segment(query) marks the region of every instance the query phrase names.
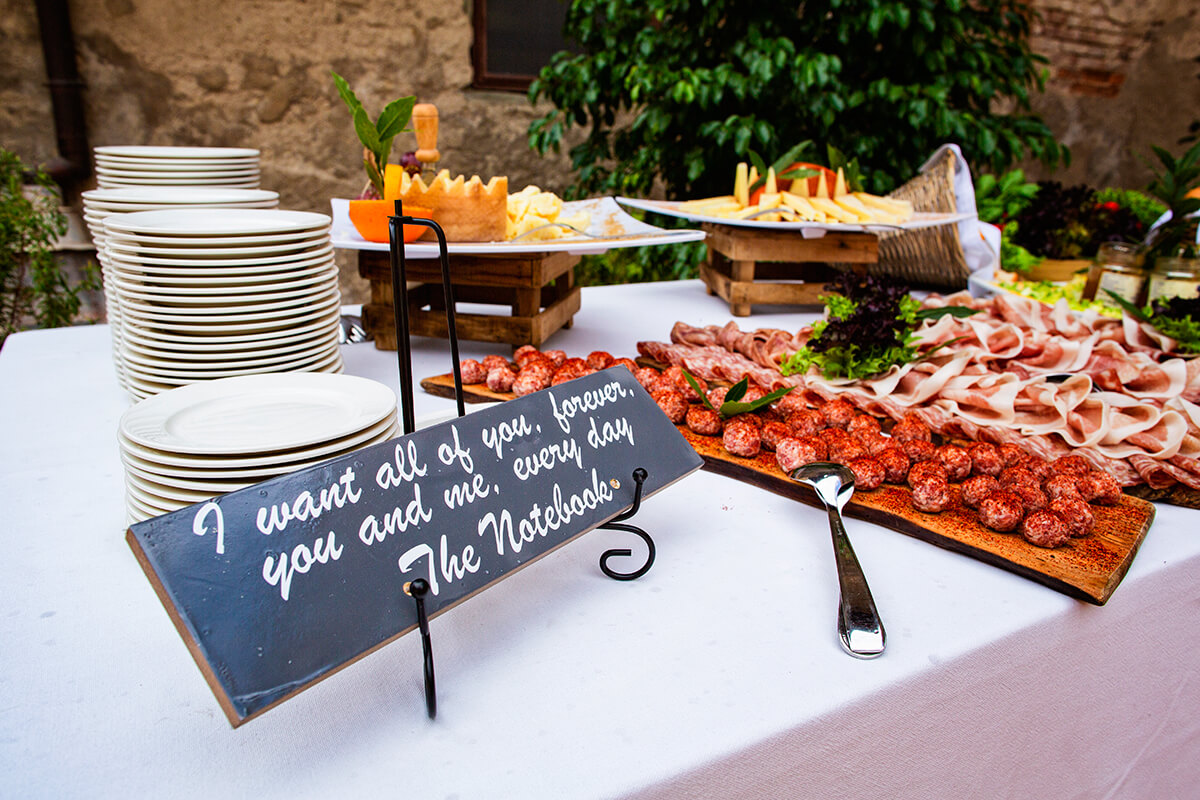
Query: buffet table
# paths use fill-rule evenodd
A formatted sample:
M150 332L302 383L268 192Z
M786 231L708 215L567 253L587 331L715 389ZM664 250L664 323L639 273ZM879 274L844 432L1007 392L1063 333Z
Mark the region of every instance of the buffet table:
M597 569L600 553L630 538L616 531L594 531L431 621L438 676L439 716L425 718L419 636L408 635L236 730L230 726L124 539L123 477L114 431L130 400L116 387L107 327L94 326L15 334L0 352L0 490L4 511L0 568L0 790L10 797L617 797L1159 798L1192 796L1200 782L1200 666L1200 539L1197 512L1164 505L1122 585L1105 607L1092 606L993 567L856 519L846 523L890 636L885 656L864 662L843 654L835 633L837 586L825 513L708 472L697 472L645 503L636 521L656 538L659 558L647 576L627 584L610 580ZM639 339L665 340L674 321L724 324L729 306L692 282L587 288L574 324L543 345L583 355L596 348L630 356ZM395 355L362 343L342 346L347 371L396 385ZM419 338L412 343L417 377L449 371L445 341ZM812 316L787 309L754 317L753 325L794 327ZM452 402L416 391L417 416L452 409ZM463 357L510 352L507 346L463 342Z

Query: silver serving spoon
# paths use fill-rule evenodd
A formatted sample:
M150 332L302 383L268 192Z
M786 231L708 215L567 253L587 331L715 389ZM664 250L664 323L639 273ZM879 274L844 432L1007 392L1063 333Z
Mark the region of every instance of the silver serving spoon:
M812 487L826 507L831 531L840 588L840 612L838 622L838 633L843 648L854 657L873 658L882 654L885 647L885 632L864 575L844 528L841 510L851 497L854 490L854 473L845 466L828 462L815 462L803 466L789 473L791 478Z

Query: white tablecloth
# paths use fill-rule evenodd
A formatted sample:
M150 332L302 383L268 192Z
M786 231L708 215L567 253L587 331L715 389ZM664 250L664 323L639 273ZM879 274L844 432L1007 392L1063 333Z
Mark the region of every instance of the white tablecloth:
M629 584L611 581L596 568L601 551L626 544L623 533L596 530L432 621L440 705L435 722L424 716L419 637L408 635L236 730L232 730L123 538L125 520L115 427L129 401L116 386L104 326L17 333L0 352L0 538L0 795L11 797L581 797L1194 798L1200 785L1200 513L1164 505L1125 581L1105 607L1094 607L971 559L855 519L846 522L889 633L887 654L875 661L856 661L839 650L834 629L837 591L826 518L816 510L707 472L697 473L647 502L637 521L655 536L659 560L646 576ZM599 348L630 356L638 339L665 339L673 322L725 323L729 308L694 282L586 289L575 325L547 343L579 355ZM346 371L395 383L395 358L368 343L345 346ZM445 342L418 338L414 345L417 376L449 370ZM773 313L742 320L743 325L795 327L805 316ZM505 346L463 342L464 357L509 352ZM418 415L453 405L417 391Z

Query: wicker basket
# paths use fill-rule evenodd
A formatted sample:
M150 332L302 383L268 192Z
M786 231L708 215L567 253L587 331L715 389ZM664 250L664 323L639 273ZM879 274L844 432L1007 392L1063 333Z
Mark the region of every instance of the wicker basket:
M956 225L943 225L919 230L886 232L880 235L878 264L871 266L870 271L896 277L913 286L955 290L965 288L970 274ZM911 201L916 211L957 213L957 206L954 185L955 158L947 148L924 171L891 193L890 197Z

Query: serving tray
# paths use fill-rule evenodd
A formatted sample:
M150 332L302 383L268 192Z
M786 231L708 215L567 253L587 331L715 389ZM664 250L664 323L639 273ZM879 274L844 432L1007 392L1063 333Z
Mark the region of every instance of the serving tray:
M1125 493L1117 506L1090 505L1096 522L1091 535L1074 539L1062 547L1050 549L1034 546L1017 534L1002 534L986 528L977 521L974 511L956 503L952 509L934 515L913 509L907 486L886 484L875 490L857 492L842 513L871 522L979 560L1034 581L1072 597L1103 606L1121 582L1155 518L1153 503ZM787 478L776 464L774 452L764 452L752 459L729 455L719 437L697 435L682 424L679 431L703 459L705 469L819 508L824 508L811 489ZM464 386L464 400L469 403L492 402L513 399L512 393L495 393L482 384ZM423 390L438 396L454 398L453 375L447 374L422 379ZM958 485L951 484L952 491L958 491Z

